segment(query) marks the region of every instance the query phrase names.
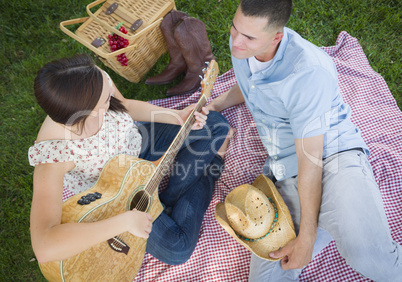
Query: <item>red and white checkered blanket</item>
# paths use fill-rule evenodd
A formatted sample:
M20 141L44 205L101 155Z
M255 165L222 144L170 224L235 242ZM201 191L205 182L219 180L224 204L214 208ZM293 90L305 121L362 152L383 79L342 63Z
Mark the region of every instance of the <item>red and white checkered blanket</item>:
M369 157L378 184L381 192L392 236L398 243L402 244L402 174L400 170L402 166L402 114L382 77L372 70L362 49L357 40L345 32L340 32L335 46L321 48L332 57L337 67L341 92L345 102L352 107L352 120L362 132L362 136L372 152ZM198 244L189 261L179 266L168 266L146 253L142 267L134 281L244 281L248 279L250 252L240 245L221 228L214 216L215 205L224 200L229 191L244 183L251 183L260 174L267 155L258 136L253 119L245 105L242 104L223 111L231 126L237 128L237 132L231 142L225 158L225 171L217 182L212 200L204 218ZM304 269L300 278L303 281L370 281L351 269L337 251L334 240ZM180 109L198 100L200 91L191 95L173 97L151 102L161 106ZM215 98L227 90L236 83L233 70L230 70L217 79L211 99Z

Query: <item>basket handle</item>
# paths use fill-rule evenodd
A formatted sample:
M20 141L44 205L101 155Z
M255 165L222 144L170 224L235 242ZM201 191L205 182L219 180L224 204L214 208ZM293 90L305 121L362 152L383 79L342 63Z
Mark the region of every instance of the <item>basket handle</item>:
M111 53L106 53L101 51L71 31L66 28L66 26L85 22L90 17L83 17L85 18L81 18L64 21L60 23L60 29L66 34L82 44L95 53L100 56L106 59L119 55L128 51L130 51L137 48L137 44L134 44Z
M97 0L87 5L86 9L89 16L93 19L98 23L111 32L116 34L126 39L131 40L135 39L139 37L144 33L148 31L153 29L156 25L158 25L162 22L163 18L161 18L157 20L140 31L134 35L133 36L129 36L116 29L97 17L97 16L92 13L90 9L108 0Z

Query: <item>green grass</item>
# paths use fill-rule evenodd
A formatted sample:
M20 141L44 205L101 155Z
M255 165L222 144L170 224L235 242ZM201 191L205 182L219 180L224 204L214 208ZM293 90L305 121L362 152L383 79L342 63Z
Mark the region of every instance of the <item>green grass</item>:
M28 165L27 150L34 140L45 114L35 103L32 87L36 71L46 62L53 59L89 51L60 31L58 26L61 21L85 16L85 7L92 0L66 0L62 1L50 0L37 1L29 0L18 0L10 1L0 0L1 13L0 22L0 35L1 43L0 62L1 66L0 79L0 191L0 221L0 281L43 281L31 248L29 232L29 216L32 193L32 176L33 168ZM401 45L401 13L397 1L373 0L343 0L335 1L299 0L294 2L294 11L288 26L298 32L304 37L319 46L327 46L334 45L338 34L344 30L358 39L373 69L383 76L400 107L402 106L401 87ZM177 8L205 22L213 50L222 73L230 69L231 65L228 43L230 24L237 6L237 1L223 0L176 0ZM134 84L109 71L122 93L127 97L145 100L164 98L165 91L174 84L163 86L147 86L142 83ZM161 72L168 62L168 56L164 55L148 76Z

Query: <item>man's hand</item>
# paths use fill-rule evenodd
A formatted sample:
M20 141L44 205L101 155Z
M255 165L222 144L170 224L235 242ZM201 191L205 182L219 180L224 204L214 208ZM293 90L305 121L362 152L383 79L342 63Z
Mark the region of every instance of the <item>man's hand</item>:
M290 241L285 247L275 252L270 253L270 257L275 258L279 258L283 257L281 261L281 265L284 270L293 269L300 269L307 265L312 259L312 255L315 238L310 238L306 236L302 237L303 236L297 236L295 240Z

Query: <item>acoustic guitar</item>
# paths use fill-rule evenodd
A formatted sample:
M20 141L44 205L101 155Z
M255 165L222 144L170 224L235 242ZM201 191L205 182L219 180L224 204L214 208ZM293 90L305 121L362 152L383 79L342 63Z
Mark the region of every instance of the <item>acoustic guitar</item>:
M62 223L79 222L94 222L106 219L135 208L148 213L155 219L159 216L163 209L158 196L158 187L163 177L168 173L169 169L195 121L194 111L201 111L211 94L214 83L219 71L216 61L212 60L208 65L201 82L201 95L195 108L182 126L169 148L159 160L152 162L122 154L114 157L106 163L96 184L91 188L82 193L73 196L63 203L62 210ZM132 281L141 267L146 248L146 239L137 237L126 231L125 233L93 246L77 255L64 260L39 264L41 270L46 279L50 281Z

